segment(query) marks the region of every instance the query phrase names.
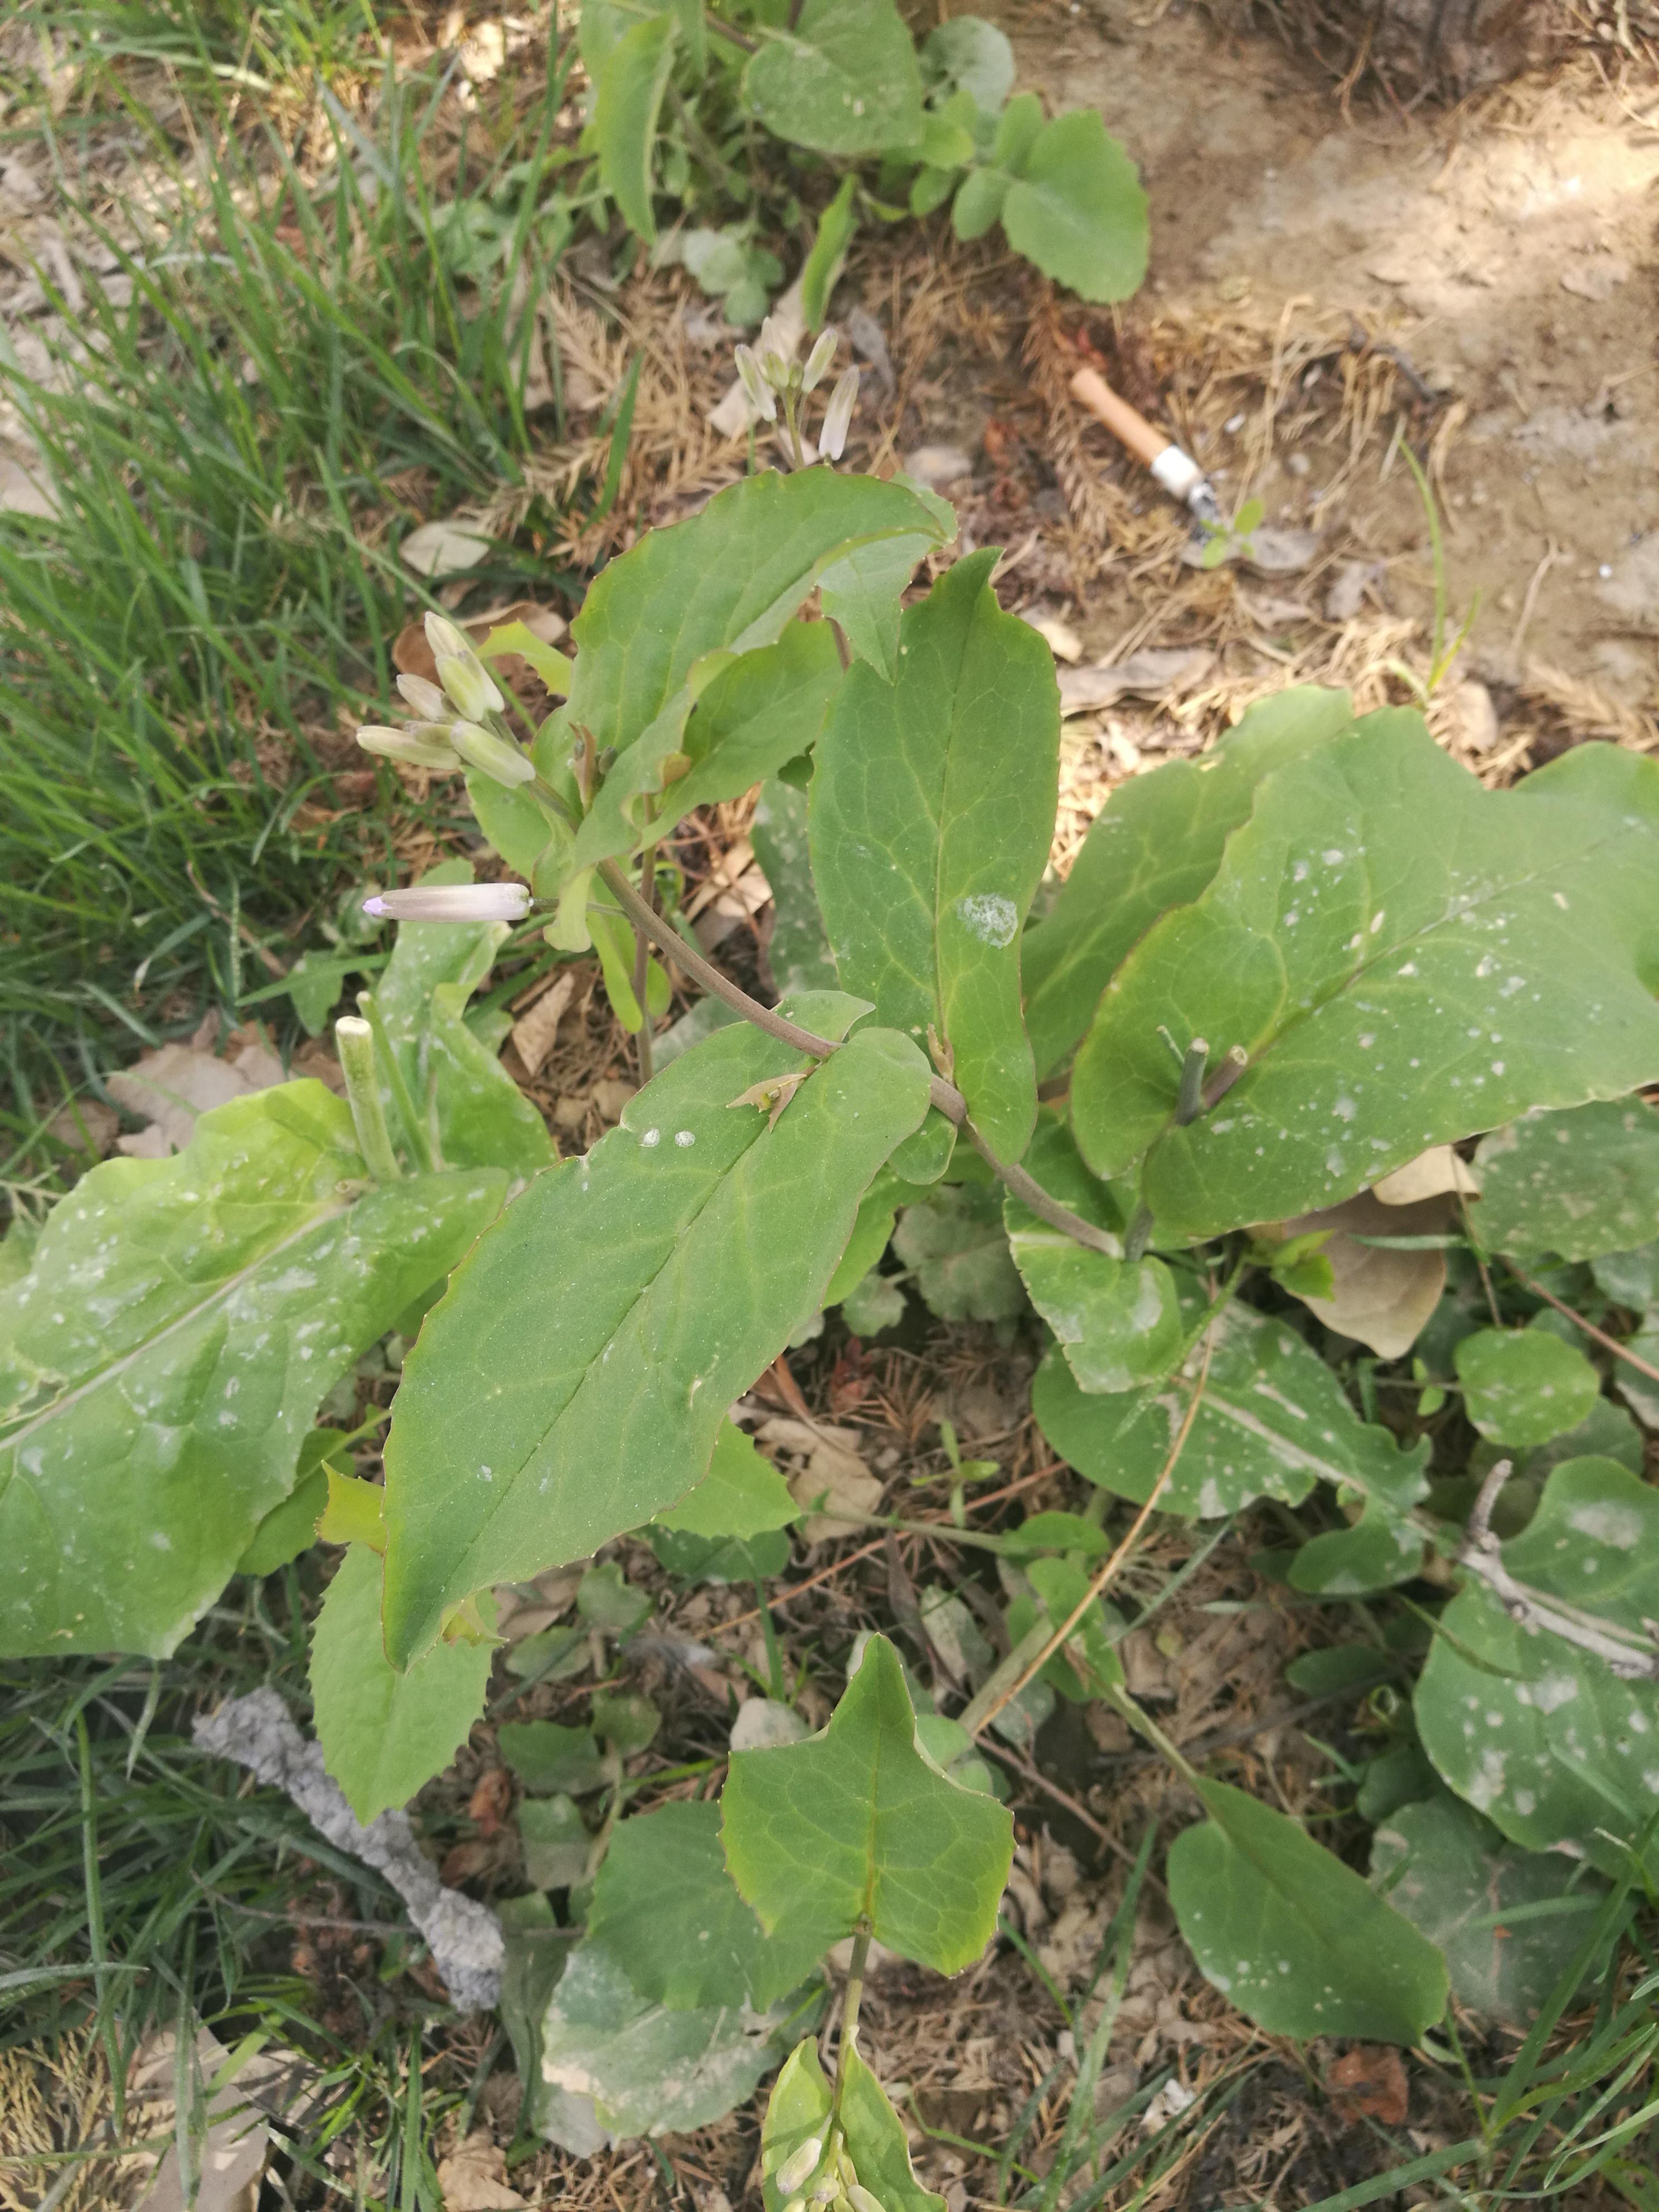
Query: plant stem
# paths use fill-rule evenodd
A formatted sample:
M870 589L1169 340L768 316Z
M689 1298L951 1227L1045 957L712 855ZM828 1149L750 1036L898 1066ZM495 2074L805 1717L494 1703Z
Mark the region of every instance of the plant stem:
M837 2057L836 2084L832 2107L830 2143L838 2148L841 2129L841 2114L847 2074L846 2060L849 2051L855 2049L860 2011L872 1937L868 1928L861 1928L854 1936L845 1992L843 2014Z
M1200 1370L1180 1429L1157 1479L1121 1542L1111 1553L1066 1620L1041 1642L1036 1652L1026 1658L1022 1669L992 1697L990 1682L961 1717L972 1736L982 1731L1064 1644L1118 1574L1172 1477L1199 1411L1207 1381L1213 1338L1206 1333ZM1017 1649L1024 1652L1030 1636Z
M1010 1190L1029 1210L1079 1243L1115 1259L1124 1256L1120 1237L1088 1222L1052 1197L1022 1166L1001 1163L971 1121L964 1120L962 1127L970 1144Z
M429 1136L419 1119L401 1066L393 1050L379 1006L372 993L365 991L356 994L359 1011L372 1030L378 1062L383 1066L409 1147L421 1171L431 1173L434 1164Z
M646 1000L650 942L635 924L635 954L632 981L635 1002L641 1020L636 1040L638 1068L641 1087L650 1082L653 1075L653 1045L651 1017ZM647 846L641 857L641 878L642 902L654 914L656 846L654 842Z
M840 1048L835 1041L823 1038L763 1006L705 958L640 897L614 860L601 861L597 872L634 925L704 988L732 1007L738 1014L778 1040L821 1060ZM931 1079L931 1103L963 1131L1000 1180L1042 1218L1085 1247L1121 1257L1118 1240L1054 1200L1023 1168L1001 1162L969 1118L963 1093L937 1074Z
M377 1184L386 1185L400 1178L402 1171L391 1141L378 1077L374 1033L369 1023L359 1017L342 1017L335 1025L336 1042L360 1150L369 1173Z
M1659 1370L1634 1353L1589 1321L1506 1260L1505 1263L1522 1286L1531 1294L1542 1298L1598 1344L1651 1380L1659 1382Z
M1210 1048L1206 1039L1196 1037L1190 1042L1182 1066L1177 1101L1174 1116L1176 1127L1189 1126L1201 1113L1204 1081Z
M1105 1692L1105 1701L1110 1704L1136 1732L1141 1735L1189 1784L1195 1785L1200 1778L1197 1771L1180 1750L1157 1726L1124 1686L1115 1685Z

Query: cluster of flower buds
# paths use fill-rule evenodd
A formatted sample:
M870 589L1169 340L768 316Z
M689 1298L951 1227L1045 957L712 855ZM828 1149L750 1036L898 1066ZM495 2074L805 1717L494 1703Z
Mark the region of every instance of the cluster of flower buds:
M398 690L415 718L406 726L366 726L356 732L357 741L365 750L410 765L451 772L471 768L507 787L529 782L536 774L532 763L507 733L503 720L504 696L462 630L442 617L429 611L425 617L426 638L434 655L439 683L406 673L398 676Z
M810 2136L780 2166L773 2178L775 2187L787 2199L785 2212L830 2212L830 2208L841 2207L844 2212L885 2212L878 2197L860 2184L844 2142L838 2144L826 2161L822 2138Z
M793 360L793 346L785 342L773 318L768 318L763 324L755 349L742 343L735 348L735 362L743 388L755 413L769 422L776 422L780 398L792 425L800 398L815 389L831 367L840 342L834 327L826 327L814 344L804 365ZM820 453L834 460L842 457L859 389L859 370L853 365L843 372L832 390L817 441Z

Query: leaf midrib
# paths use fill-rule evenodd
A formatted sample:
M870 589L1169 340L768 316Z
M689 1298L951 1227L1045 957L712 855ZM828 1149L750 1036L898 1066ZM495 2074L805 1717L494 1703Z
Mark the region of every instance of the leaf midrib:
M356 1200L334 1200L319 1208L301 1225L232 1276L224 1279L208 1296L126 1352L102 1366L43 1408L24 1418L24 1425L0 1439L0 1449L14 1454L14 1468L0 1482L0 1497L14 1477L15 1452L38 1429L70 1410L82 1399L118 1376L234 1293L270 1261L277 1258L321 1224L349 1212Z

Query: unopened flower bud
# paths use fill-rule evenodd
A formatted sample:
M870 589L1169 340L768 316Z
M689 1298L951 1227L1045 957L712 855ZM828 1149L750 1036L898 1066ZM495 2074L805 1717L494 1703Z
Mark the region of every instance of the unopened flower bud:
M848 2187L847 2195L854 2212L885 2212L885 2209L873 2194L860 2185L852 2184Z
M805 2212L805 2200L804 2197L795 2197L784 2207L784 2212Z
M459 764L444 726L419 726L412 731L382 726L367 726L356 731L356 742L365 750L415 767L453 770Z
M774 386L781 390L787 383L794 347L793 343L787 343L775 319L769 316L763 319L757 342L757 350L762 372Z
M399 921L486 921L521 920L529 910L532 896L523 884L502 882L482 884L419 887L376 895L363 901L363 911L377 918Z
M505 705L503 696L479 660L469 651L465 657L443 655L437 658L438 675L449 700L466 720L476 722L487 714L501 712Z
M838 2174L831 2173L815 2184L807 2198L808 2208L829 2206L842 2197L843 2190L842 2182Z
M751 406L759 416L769 422L775 421L777 410L775 396L763 375L756 355L746 344L739 343L735 349L734 358L740 382Z
M819 451L832 459L839 459L842 454L859 390L859 371L854 365L844 371L832 392L818 439Z
M422 719L428 721L448 719L447 701L444 693L437 684L422 677L402 672L397 678L397 687L403 699Z
M821 380L830 367L839 343L838 332L832 327L825 327L808 356L803 374L802 386L804 392L811 392Z
M774 2179L778 2191L787 2198L817 2170L823 2154L822 2138L811 2136L777 2169Z
M451 744L465 763L509 788L532 781L536 772L532 761L514 744L466 720L454 723L450 732Z
M473 649L469 640L459 628L441 615L428 611L422 620L427 643L435 659L443 656L465 658L471 654Z

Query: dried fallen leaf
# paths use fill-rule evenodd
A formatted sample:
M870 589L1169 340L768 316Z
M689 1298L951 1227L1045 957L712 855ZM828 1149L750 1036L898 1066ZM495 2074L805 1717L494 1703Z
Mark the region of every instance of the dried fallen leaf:
M113 1146L119 1126L119 1116L112 1109L96 1098L79 1098L62 1107L47 1125L46 1133L73 1152L88 1153L94 1159L103 1158Z
M576 988L576 975L568 969L556 977L550 988L543 993L515 1023L511 1034L514 1047L528 1075L536 1076L554 1047L560 1023L569 1006Z
M1129 655L1121 661L1058 671L1062 715L1070 716L1106 708L1127 693L1150 697L1190 690L1208 671L1215 656L1207 647L1149 649Z
M1022 617L1048 644L1057 660L1073 665L1081 659L1083 649L1082 642L1074 629L1057 615L1033 612Z
M1346 2125L1370 2118L1387 2126L1403 2126L1408 2116L1409 2085L1400 2052L1391 2047L1359 2045L1335 2059L1328 2069L1324 2081L1336 2116Z
M1443 1232L1453 1217L1449 1195L1434 1196L1411 1205L1387 1205L1370 1190L1335 1206L1271 1225L1261 1233L1271 1238L1291 1238L1322 1230L1332 1231L1322 1249L1332 1269L1334 1290L1328 1297L1296 1293L1327 1327L1364 1343L1385 1359L1400 1357L1408 1350L1432 1312L1445 1285L1446 1268L1443 1250L1393 1249L1360 1243L1360 1237L1416 1236Z
M492 1836L500 1827L511 1809L513 1793L511 1777L504 1767L493 1767L484 1772L475 1787L468 1803L468 1815L478 1826L482 1836Z
M860 1517L874 1512L879 1505L883 1486L868 1470L856 1449L854 1432L782 1416L769 1419L756 1432L757 1442L798 1464L785 1473L790 1492L802 1506L825 1505L830 1510L811 1513L800 1526L808 1547L847 1534Z
M529 2201L507 2184L504 2153L494 2144L487 2130L471 2134L456 2150L440 2161L437 2171L438 2185L446 2212L514 2212Z
M1392 1208L1412 1204L1452 1191L1478 1197L1480 1187L1476 1171L1449 1146L1433 1146L1382 1179L1374 1188L1376 1197Z
M400 557L416 574L428 577L464 572L476 567L492 550L493 541L456 517L422 525L402 538L398 549Z
M142 1057L131 1069L110 1076L106 1087L118 1103L159 1129L167 1146L181 1151L191 1142L198 1114L288 1079L279 1060L255 1032L235 1031L232 1040L245 1038L230 1058L222 1059L193 1046L169 1044ZM120 1149L132 1157L165 1157L147 1130L147 1142L141 1150L136 1139L120 1139Z

